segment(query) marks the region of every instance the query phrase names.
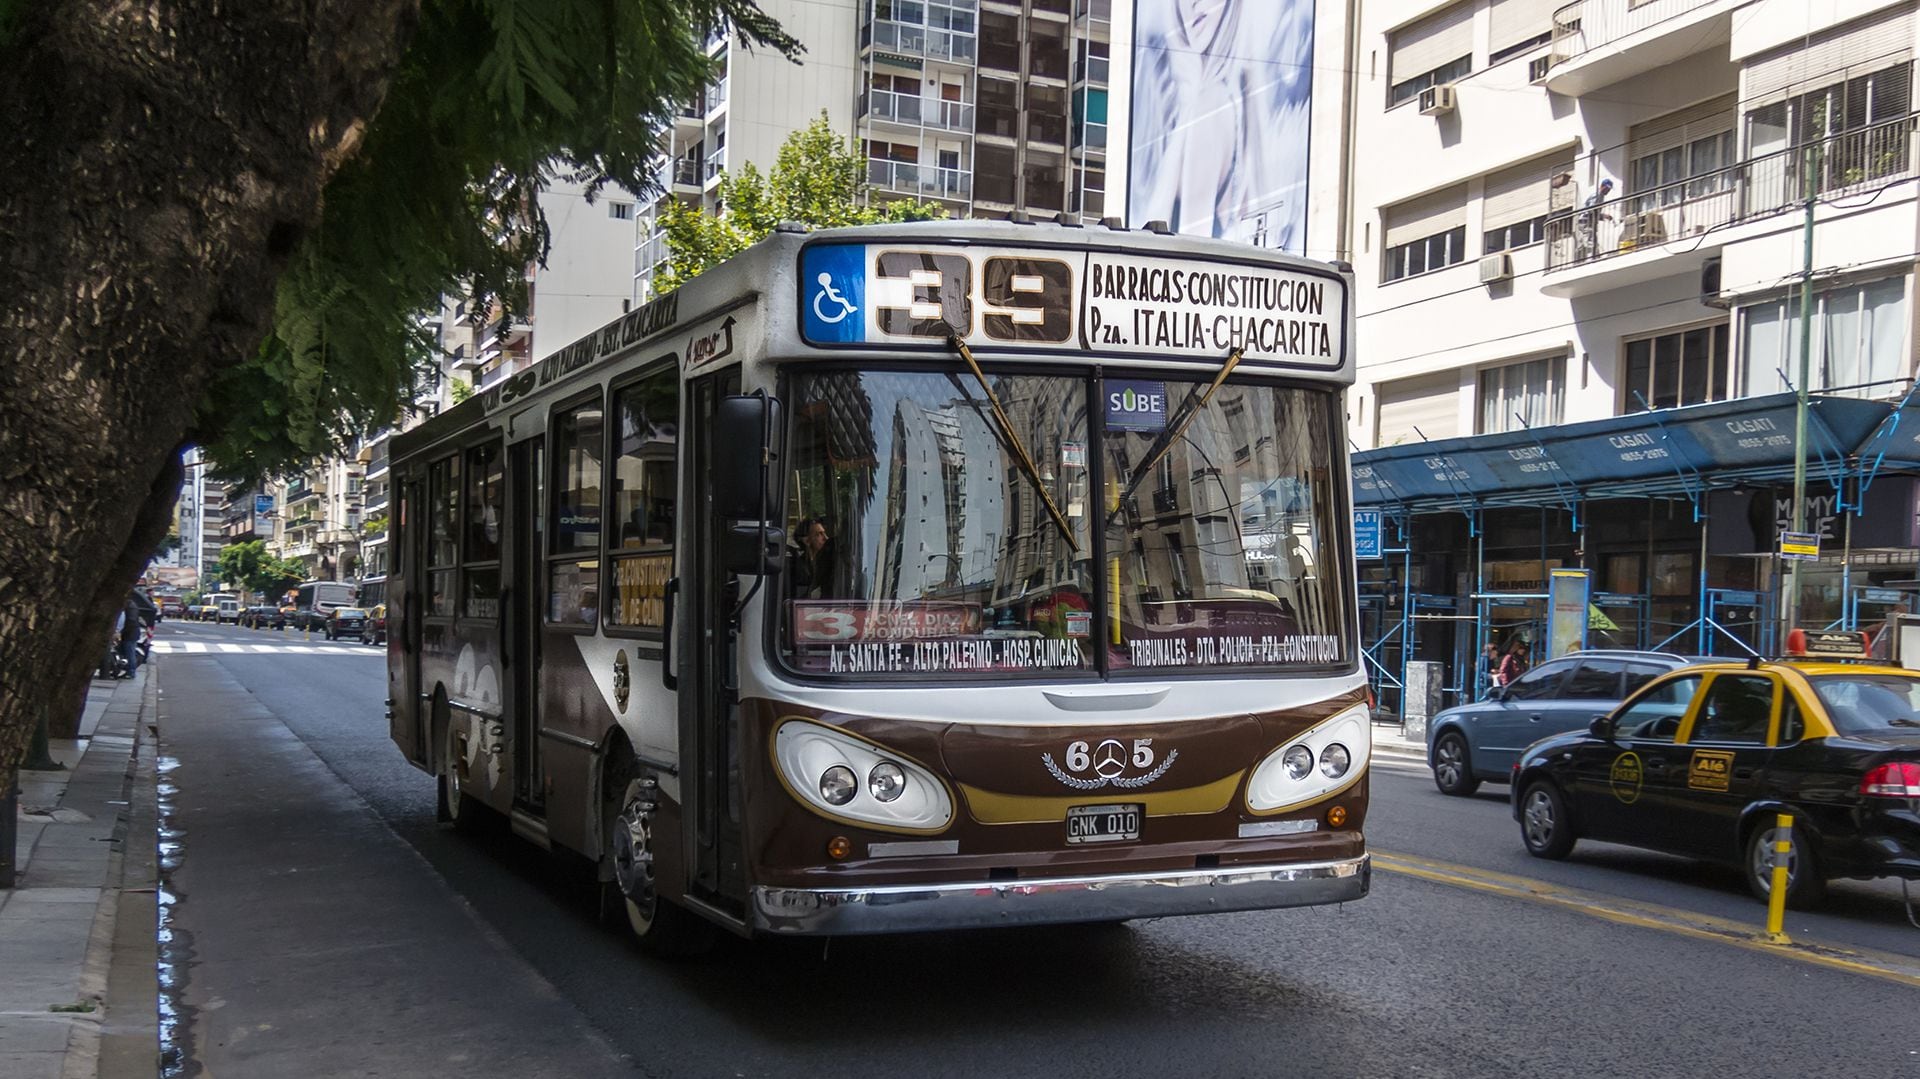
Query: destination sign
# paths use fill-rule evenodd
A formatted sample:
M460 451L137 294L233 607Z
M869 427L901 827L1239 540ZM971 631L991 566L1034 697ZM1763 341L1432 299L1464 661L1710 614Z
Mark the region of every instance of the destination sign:
M1344 289L1337 279L1263 266L1142 257L1093 252L1088 254L1080 333L1091 349L1143 350L1165 355L1222 356L1236 349L1244 350L1244 362L1283 362L1290 366L1334 368L1341 364L1345 314Z
M1055 247L999 248L929 244L816 244L802 249L798 319L804 341L823 348L872 347L949 350L953 336L978 349L1013 347L1035 352L1064 351L1218 361L1240 349L1244 367L1335 372L1346 362L1347 290L1341 276L1256 262L1146 256Z

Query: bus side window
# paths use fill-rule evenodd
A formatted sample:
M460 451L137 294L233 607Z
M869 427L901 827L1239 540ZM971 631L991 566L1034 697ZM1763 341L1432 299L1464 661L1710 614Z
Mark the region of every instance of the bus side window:
M601 528L604 408L599 396L554 413L551 424L553 480L551 484L547 620L552 623L580 627L597 625L600 587L599 555Z
M435 617L451 617L454 613L458 526L456 499L459 475L459 458L449 457L431 464L429 471L428 517L429 539L427 564L428 614Z
M503 456L499 442L489 442L467 449L467 484L464 501L466 533L464 543L464 596L461 612L462 618L497 619L500 588L499 562L504 493Z
M679 389L678 371L670 366L616 391L614 403L614 454L610 475L612 514L608 531L612 592L608 624L659 631L663 626L665 588L671 574L675 513L675 470Z

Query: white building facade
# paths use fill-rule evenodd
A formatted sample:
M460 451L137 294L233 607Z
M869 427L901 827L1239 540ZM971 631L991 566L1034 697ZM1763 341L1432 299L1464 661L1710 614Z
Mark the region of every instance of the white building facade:
M1354 173L1361 380L1353 400L1353 439L1360 449L1561 423L1778 391L1795 365L1805 201L1815 198L1812 390L1898 396L1912 372L1912 268L1917 251L1910 81L1916 21L1912 2L1735 3L1728 0L1586 0L1561 6L1539 0L1377 0L1362 6Z

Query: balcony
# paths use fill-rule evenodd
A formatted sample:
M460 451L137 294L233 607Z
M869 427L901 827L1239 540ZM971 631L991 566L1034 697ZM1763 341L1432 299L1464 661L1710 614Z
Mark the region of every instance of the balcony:
M1074 62L1072 81L1076 86L1089 83L1105 86L1109 82L1110 66L1110 57L1087 56L1078 59Z
M884 19L876 19L862 28L860 40L862 47L907 56L947 62L972 63L976 54L976 39L972 36L915 24L900 23Z
M1546 88L1552 92L1576 97L1716 47L1723 51L1731 37L1732 10L1748 0L1577 0L1556 10L1553 21Z
M971 197L972 176L964 170L921 165L917 163L870 159L868 165L868 184L889 193L907 194L925 198L967 200Z
M724 106L728 99L728 83L723 80L707 88L703 98L703 116L709 116Z
M491 349L507 348L531 335L532 319L524 317L510 317L501 312L487 323L481 333L479 351L483 353Z
M1089 24L1107 24L1111 22L1112 14L1112 0L1080 0L1075 15L1075 28L1084 33Z
M701 158L694 156L683 156L674 161L672 172L672 182L674 186L698 189L702 186L702 179L703 164Z
M711 183L717 180L725 171L725 148L721 147L713 151L705 157L703 171L704 183Z
M1824 199L1865 194L1916 175L1913 134L1915 114L1742 161L1732 166L1648 190L1614 198L1594 207L1566 211L1546 221L1546 295L1573 296L1681 272L1702 261L1726 242L1718 234L1732 226L1799 209L1810 193ZM1678 250L1669 251L1667 244L1685 241Z
M951 101L880 90L869 90L862 94L858 106L859 115L871 120L911 126L930 127L971 133L973 129L973 107L970 103Z

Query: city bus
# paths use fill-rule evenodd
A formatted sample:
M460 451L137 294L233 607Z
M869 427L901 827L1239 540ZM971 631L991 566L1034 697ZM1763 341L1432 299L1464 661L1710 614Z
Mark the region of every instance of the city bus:
M1345 902L1366 896L1369 718L1358 641L1344 395L1353 378L1351 270L1230 243L1120 228L967 221L813 231L793 226L394 439L388 666L391 738L435 782L443 821L499 820L533 844L583 856L598 872L606 911L659 953L691 949L719 927L743 935L839 935L1083 922Z
M307 582L298 585L294 592L295 611L291 624L294 629L324 629L329 613L338 608L353 607L356 601L356 585L344 582Z

